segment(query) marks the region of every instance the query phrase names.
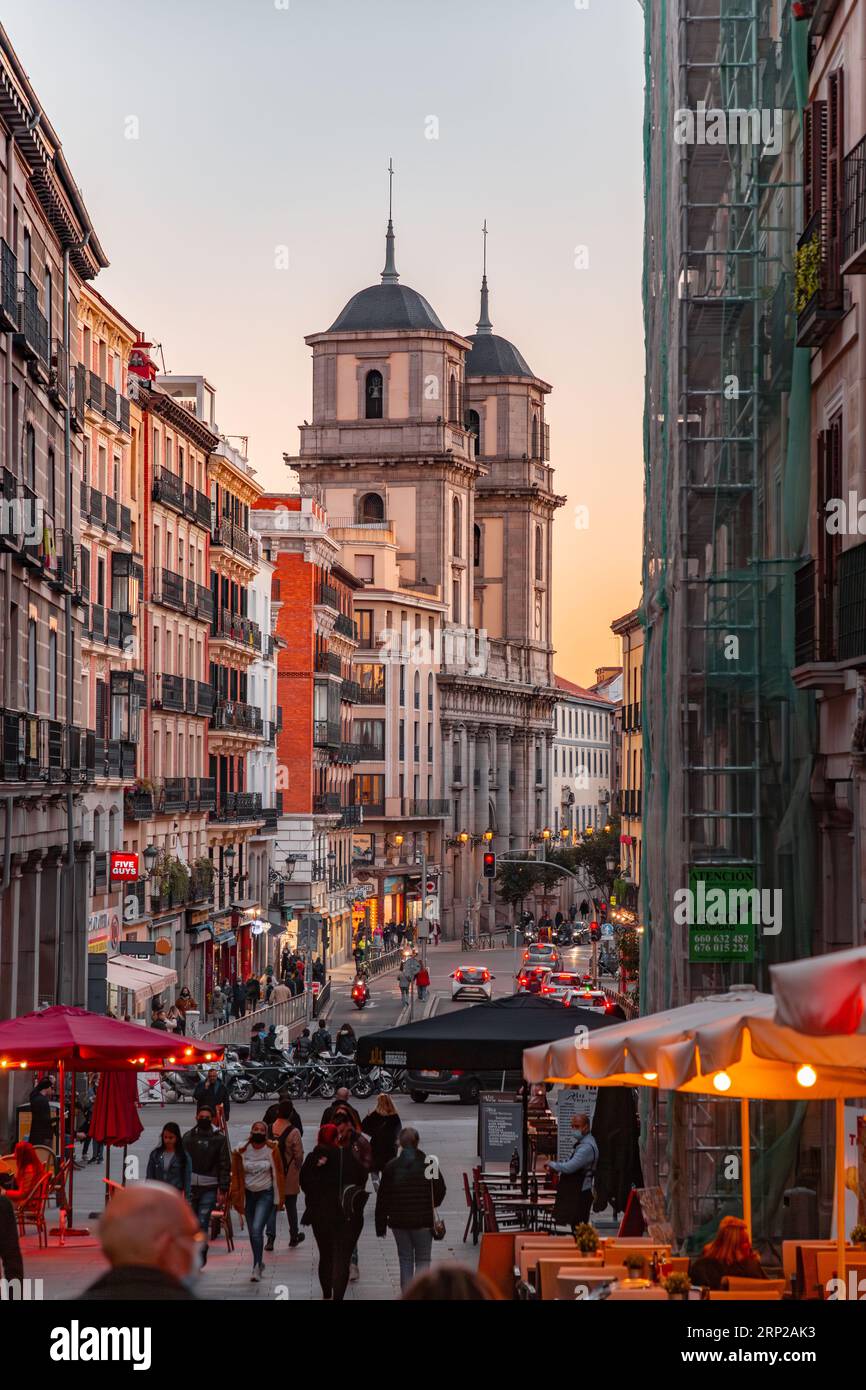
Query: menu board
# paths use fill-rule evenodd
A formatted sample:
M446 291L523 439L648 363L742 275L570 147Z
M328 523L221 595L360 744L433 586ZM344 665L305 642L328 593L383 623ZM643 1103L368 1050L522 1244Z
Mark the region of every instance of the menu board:
M597 1098L598 1088L591 1086L563 1086L558 1092L556 1099L557 1131L557 1160L561 1162L570 1158L578 1139L578 1135L571 1127L571 1120L574 1115L580 1113L587 1114L592 1125Z
M481 1092L479 1096L479 1132L478 1145L482 1166L499 1163L508 1164L516 1150L518 1155L522 1155L523 1139L523 1107L521 1099L513 1092Z

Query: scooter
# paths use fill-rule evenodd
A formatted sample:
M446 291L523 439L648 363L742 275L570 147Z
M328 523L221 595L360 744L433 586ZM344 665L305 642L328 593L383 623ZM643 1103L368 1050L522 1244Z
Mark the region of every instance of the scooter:
M369 1000L370 994L368 986L364 980L357 979L353 985L351 992L352 1001L359 1010L364 1008Z

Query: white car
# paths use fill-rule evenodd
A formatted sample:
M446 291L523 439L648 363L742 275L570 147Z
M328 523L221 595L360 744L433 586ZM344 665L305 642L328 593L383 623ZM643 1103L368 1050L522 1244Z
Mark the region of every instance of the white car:
M602 990L589 987L582 987L578 989L568 989L561 999L565 1007L581 1008L602 1013L609 1013L614 1006Z
M551 970L546 973L541 983L540 995L561 1001L569 991L578 991L586 988L586 981L582 972L555 971Z
M493 977L487 967L477 966L462 966L451 973L451 996L453 1001L462 996L468 996L483 999L490 1003L493 995Z

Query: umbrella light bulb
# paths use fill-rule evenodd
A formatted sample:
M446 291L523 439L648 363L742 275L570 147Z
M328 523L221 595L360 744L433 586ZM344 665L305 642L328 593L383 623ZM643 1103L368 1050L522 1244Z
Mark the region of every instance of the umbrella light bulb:
M652 1072L643 1072L643 1078L650 1082L658 1080L658 1073Z
M193 1055L193 1051L194 1051L192 1047L187 1047L184 1051L184 1055L188 1057Z
M144 1065L146 1061L146 1058L142 1057L141 1056L138 1060L139 1064Z
M716 1074L713 1079L713 1085L718 1091L723 1092L729 1090L732 1084L730 1076L726 1072L722 1071Z
M27 1069L27 1065L26 1061L23 1061L19 1063L20 1070L21 1069Z
M796 1079L799 1085L805 1088L809 1088L815 1085L817 1078L817 1074L814 1068L808 1064L804 1064L797 1070Z
M176 1061L176 1057L172 1056L168 1058L169 1063L170 1063L174 1064Z

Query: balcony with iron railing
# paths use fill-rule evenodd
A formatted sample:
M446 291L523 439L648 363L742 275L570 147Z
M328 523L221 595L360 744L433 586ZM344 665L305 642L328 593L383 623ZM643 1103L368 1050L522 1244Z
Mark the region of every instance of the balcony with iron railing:
M844 158L844 171L843 239L841 257L841 274L866 274L866 135Z
M339 793L325 793L314 796L313 801L313 808L314 814L337 814L341 812L341 799Z
M234 553L242 556L252 564L258 565L260 550L258 539L223 515L218 520L211 537L211 545L218 548L231 549Z
M336 676L340 676L342 672L342 659L338 654L320 650L316 653L315 662L315 669L317 672Z
M152 489L152 499L183 513L184 509L184 485L178 475L163 467L156 467L153 472Z
M7 332L17 332L19 324L18 277L17 257L5 240L0 240L0 330Z
M87 404L97 411L102 413L103 400L103 382L99 374L89 369L87 380Z
M359 687L359 693L356 699L356 703L367 705L382 705L386 702L385 684L383 679L382 683L378 686L374 688L361 684Z
M211 821L226 823L257 821L262 819L262 793L244 792L227 792L218 796L216 808L209 813Z
M360 804L354 803L344 804L341 808L341 827L348 827L363 824L363 808Z
M87 392L87 374L86 369L83 365L77 364L74 369L71 380L72 392L70 423L72 430L76 433L83 433L85 426L85 412Z
M20 297L21 297L18 338L25 355L47 382L49 370L49 341L48 320L39 308L39 296L36 284L27 273L19 272Z
M321 581L318 587L315 601L317 605L327 606L335 609L339 609L339 596L337 588L325 581Z
M213 810L216 806L216 779L212 778L200 778L198 786L198 801L200 810Z
M250 652L261 652L261 630L258 624L243 615L222 610L212 620L211 642L223 640L238 644Z
M385 757L385 753L384 744L381 744L363 740L357 742L359 761L384 761Z
M8 782L78 783L86 779L87 755L85 731L75 726L66 726L62 722L7 709L0 709L0 780Z
M124 817L128 820L149 820L153 818L155 808L153 791L135 788L126 792L124 796Z
M155 602L183 613L186 607L185 596L185 582L183 576L165 568L153 567L152 578L151 599Z
M811 216L798 241L796 254L797 268L796 306L797 310L797 346L817 348L827 339L846 312L846 296L840 268L840 246L830 235L828 225L830 215L826 208L821 207Z
M338 748L331 750L331 761L337 763L352 764L360 760L364 756L361 743L346 741L341 741Z
M353 680L348 680L344 679L341 684L340 698L343 701L351 703L361 703L361 687L359 683Z
M403 808L402 815L407 818L428 818L437 819L447 817L451 812L451 805L447 799L408 799L404 798L402 804Z
M314 720L314 745L318 747L339 747L341 740L341 730L339 721Z
M159 802L159 808L163 813L180 812L186 811L188 804L188 791L186 779L182 778L165 778L160 789Z
M334 626L336 632L354 641L358 641L358 630L356 622L342 613L338 613Z
M68 354L61 339L55 337L51 339L50 350L49 393L55 404L64 409L68 402L70 382Z
M218 700L211 719L211 730L222 731L248 735L260 738L262 733L262 717L260 708L239 701L229 700Z
M154 673L152 703L153 707L176 712L183 712L185 707L185 696L184 677L167 673Z
M216 704L216 695L212 686L208 683L199 681L197 684L197 690L196 703L197 713L209 717L213 714Z

